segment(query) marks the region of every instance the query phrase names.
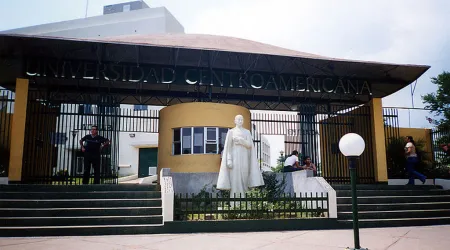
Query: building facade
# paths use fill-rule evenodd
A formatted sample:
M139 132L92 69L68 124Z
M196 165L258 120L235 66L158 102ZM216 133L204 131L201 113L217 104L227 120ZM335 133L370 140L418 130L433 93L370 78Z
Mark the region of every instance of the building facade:
M220 148L225 130L231 127L235 115L242 113L255 137L261 137L258 148L262 166L269 162L270 145L263 135L282 135L291 148L311 157L316 164L321 166L321 174L329 181L341 183L349 180L347 162L337 149L338 140L347 132L359 132L367 143L367 149L361 157L360 179L367 183L387 182L386 152L381 98L395 92L411 83L427 70L428 66L402 65L336 59L291 50L247 40L230 37L180 33L164 34L169 26L162 22L154 22L162 32L148 35L127 35L130 29L100 35L82 23L87 20L77 20L57 34L55 24L27 29L8 31L0 36L0 57L15 59L10 61L0 61L0 86L14 93L14 118L9 126L11 130L9 169L8 178L14 182L46 182L81 175L82 167L78 142L89 130L91 125L99 125L100 133L111 140L111 147L102 154L102 167L110 177L133 174L144 176L157 173L156 168L170 168L175 172L205 172L218 171ZM112 25L127 14L130 20L122 22L133 25L140 14L128 14L150 12L152 8L133 10L122 5L122 12L104 15L98 18ZM288 112L289 116L274 114L257 116L255 110ZM109 49L101 62L93 49ZM128 53L131 47L138 53ZM252 128L251 123L256 123L256 129ZM390 73L387 77L384 73L387 69ZM151 114L160 109L160 114ZM80 31L68 36L74 30Z
M158 34L168 34L166 33L180 34L184 33L184 28L174 16L164 7L150 8L146 5L138 5L131 3L114 5L104 7L104 15L46 24L39 25L9 30L1 31L0 34L15 34L41 36L49 36L65 38L94 39L121 36ZM118 11L124 9L124 7L129 5L134 6L124 11Z

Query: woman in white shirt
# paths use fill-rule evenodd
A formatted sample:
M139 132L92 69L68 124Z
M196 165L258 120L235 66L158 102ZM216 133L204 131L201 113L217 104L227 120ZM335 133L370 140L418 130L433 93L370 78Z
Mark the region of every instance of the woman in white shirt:
M302 169L299 164L299 162L298 155L299 155L298 151L294 150L290 156L285 159L284 165L283 172L292 172L302 170Z
M424 184L426 180L426 176L414 170L415 164L416 166L419 161L418 160L415 143L413 137L408 135L405 139L407 143L405 147L406 165L406 169L408 172L409 176L409 180L408 185L414 185L414 181L416 177L421 180L423 184Z

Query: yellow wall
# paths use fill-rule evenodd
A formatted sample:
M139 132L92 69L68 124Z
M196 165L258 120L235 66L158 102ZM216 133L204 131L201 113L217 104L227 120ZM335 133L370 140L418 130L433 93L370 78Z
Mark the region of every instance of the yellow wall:
M416 142L417 141L421 139L425 141L424 150L426 152L430 152L432 151L431 144L432 144L431 137L431 130L429 129L415 128L400 128L399 130L399 134L401 137L412 136Z
M28 79L17 79L16 83L15 94L15 100L14 113L12 122L11 139L10 159L9 166L9 170L8 177L9 181L20 181L22 174L22 164L24 145L27 108L28 94L28 89L29 83Z
M170 168L172 172L218 172L220 163L220 154L203 154L181 155L172 155L173 129L183 127L205 127L209 126L214 127L226 127L231 128L235 126L234 121L235 116L239 114L244 117L244 128L251 130L250 121L250 111L243 107L235 105L211 103L196 102L194 103L187 103L170 106L164 108L160 111L159 128L158 157L158 173L163 168Z
M385 137L383 111L381 98L373 98L371 102L372 127L373 143L373 153L375 168L375 177L377 182L388 182L387 167L386 148Z

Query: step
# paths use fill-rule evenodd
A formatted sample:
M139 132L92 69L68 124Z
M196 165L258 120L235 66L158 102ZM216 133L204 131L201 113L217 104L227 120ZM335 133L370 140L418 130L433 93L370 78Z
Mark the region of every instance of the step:
M358 197L369 196L407 196L428 195L450 195L450 190L445 190L437 189L435 190L359 190L357 191L357 195ZM351 197L351 190L337 190L336 193L337 197Z
M163 219L162 215L146 215L144 216L94 216L72 217L0 217L0 225L3 227L15 227L38 226L65 226L69 225L72 226L95 225L125 225L129 224L133 225L142 224L163 224Z
M162 207L99 207L95 208L89 207L87 208L83 207L81 208L0 208L0 215L4 217L49 217L53 216L58 217L93 216L126 216L149 215L162 215Z
M428 185L412 185L414 186L406 185L380 185L360 184L362 185L357 185L356 189L359 190L425 190L438 189L442 189L442 187L440 186ZM333 189L337 191L338 190L351 190L351 185L332 185Z
M390 219L386 219L376 220L370 219L364 220L359 220L359 227L362 228L386 227L399 227L420 226L443 225L450 224L450 217L434 217L430 218L412 218ZM343 227L349 227L353 224L352 220L339 220L339 223L343 225Z
M53 236L80 236L103 235L123 235L146 234L159 233L163 231L164 229L162 224L138 224L134 225L112 225L78 226L51 226L41 227L43 226L35 227L4 227L0 226L0 237L12 237Z
M399 204L402 203L409 203L432 202L450 202L450 195L428 195L424 196L373 196L357 197L358 204L370 204L391 203ZM352 204L352 198L350 197L337 197L337 204Z
M406 210L418 210L441 209L450 209L450 202L422 202L418 203L413 203L391 204L393 203L385 204L358 204L358 211L383 211ZM338 212L347 212L352 211L352 204L338 204L337 207Z
M134 199L157 198L161 198L161 191L92 191L70 192L56 192L52 191L48 192L18 192L6 191L0 193L0 199L129 199L127 198Z
M358 211L358 219L374 219L372 220L385 219L417 218L440 217L450 217L450 209L438 209L434 210L406 210L384 211ZM353 216L352 217L352 212L338 212L338 220L352 220Z
M0 193L8 191L23 192L75 192L98 191L160 191L160 185L140 184L113 184L91 185L51 185L35 184L13 184L11 185L0 185Z
M72 208L95 207L157 207L161 207L161 199L155 199L157 198L153 199L64 199L52 200L48 199L44 200L35 199L37 200L22 199L24 200L16 199L0 199L0 207L3 208Z

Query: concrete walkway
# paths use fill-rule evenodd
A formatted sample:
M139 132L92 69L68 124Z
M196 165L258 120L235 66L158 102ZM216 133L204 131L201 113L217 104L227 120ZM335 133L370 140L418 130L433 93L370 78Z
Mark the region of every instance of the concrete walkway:
M242 233L192 234L162 235L103 236L79 237L53 237L31 238L0 238L0 250L7 250L17 249L26 250L50 250L54 249L77 250L94 250L145 249L184 250L188 249L199 250L268 250L272 249L277 250L303 249L314 250L342 250L348 247L353 247L353 230L327 230L325 231L298 231L276 232ZM450 249L450 224L445 226L392 228L362 229L360 233L362 246L371 250L417 250Z

